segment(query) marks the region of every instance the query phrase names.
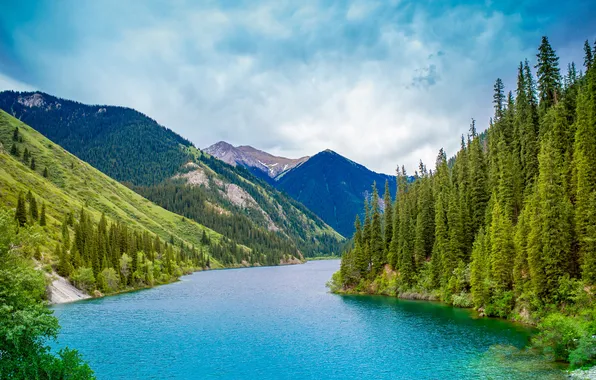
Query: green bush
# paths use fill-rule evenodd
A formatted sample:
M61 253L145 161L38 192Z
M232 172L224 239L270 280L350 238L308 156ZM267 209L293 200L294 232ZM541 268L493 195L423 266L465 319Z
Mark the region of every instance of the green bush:
M491 316L495 316L503 318L507 318L513 310L514 304L514 295L512 291L506 291L499 295L495 294L492 298L492 303L486 306L485 311L486 315Z
M116 273L115 269L111 268L107 268L98 274L97 283L98 287L102 292L107 293L113 293L117 291L119 287L120 280L117 273Z
M463 308L471 308L474 306L472 297L470 293L462 292L461 293L452 295L452 302L453 306Z
M571 352L578 348L578 342L584 333L584 329L581 323L577 319L558 313L553 313L546 317L538 326L540 333L534 339L534 345L542 350L545 354L552 355L554 360L561 361L568 361ZM579 351L577 354L579 361Z
M76 269L72 274L70 278L73 282L76 287L86 292L92 291L95 287L95 279L92 268L81 267Z
M596 360L596 336L589 334L581 337L578 342L577 348L570 352L569 357L569 361L572 367L579 367L594 363Z

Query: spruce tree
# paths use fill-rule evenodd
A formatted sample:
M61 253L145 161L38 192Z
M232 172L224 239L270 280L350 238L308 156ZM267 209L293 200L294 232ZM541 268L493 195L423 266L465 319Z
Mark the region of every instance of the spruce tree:
M550 44L547 37L543 35L541 44L538 50L536 67L538 78L538 87L540 99L540 106L544 111L552 106L559 100L560 94L561 77L558 64L558 58L554 50Z
M596 283L596 273L592 273L590 266L585 266L587 257L594 255L593 242L596 237L594 229L596 224L592 211L594 194L596 190L596 169L594 164L596 159L596 73L593 67L586 74L585 78L586 82L578 94L577 100L576 125L573 154L573 186L575 194L575 229L577 236L580 260L582 260L584 278L591 283Z
M499 121L503 116L504 106L505 100L504 89L504 85L501 79L497 78L494 86L493 103L495 111L495 122Z
M379 206L379 198L376 183L373 183L372 206L370 242L371 270L371 274L374 278L380 271L384 263L383 258L383 251L384 249L383 244L381 222L381 218Z
M487 169L484 151L479 138L476 132L474 119L470 128L471 143L469 147L469 207L471 211L471 225L473 229L470 233L474 235L484 220L486 206L488 201L487 184Z
M23 154L23 158L22 156L23 161L25 164L29 164L30 157L30 153L28 149L29 148L25 148Z
M46 215L46 208L45 201L42 205L40 217L40 221L39 222L40 226L46 226L47 222Z
M18 197L15 218L17 221L19 227L24 227L27 222L27 212L25 202L25 198L24 196L21 192Z
M36 164L34 156L31 160L30 167L31 170L35 171L36 169Z
M513 272L514 289L516 294L518 297L525 292L529 282L528 246L528 237L530 233L530 228L528 219L525 214L529 212L528 207L524 207L519 216L517 224L515 228L514 242L515 250L515 256Z
M20 155L20 153L18 147L16 143L13 143L10 152L10 154L16 157L19 157Z
M435 197L435 235L432 256L432 278L433 286L438 287L441 281L446 279L447 275L443 271L443 259L447 254L449 247L449 234L447 213L448 209L448 196L450 188L448 168L444 151L441 149L437 158L436 166L435 189L436 194Z
M37 222L39 218L39 212L37 204L35 197L32 194L29 199L29 214L33 222Z
M45 167L43 172L43 176L44 178L48 178L49 177L49 173L47 167Z
M357 214L356 218L355 223L354 246L353 255L355 270L358 274L357 278L364 276L368 268L368 260L364 251L363 246L363 233L361 224L359 216Z
M487 286L488 266L487 252L484 228L480 228L473 244L470 267L470 280L472 299L476 309L486 306L488 299L489 291Z
M504 293L512 288L513 278L514 249L511 222L498 200L494 204L492 214L490 232L491 251L490 255L491 259L491 277L493 280L496 296L501 297Z
M383 261L387 262L387 258L389 254L389 250L393 233L393 205L389 188L389 184L388 179L385 183L384 200L384 259Z
M12 141L14 142L18 142L19 140L19 128L17 127L15 127L14 131L13 129L13 134Z
M588 40L586 40L584 44L584 65L586 69L586 71L590 69L592 67L593 61L593 56L591 48Z
M534 208L535 215L530 224L530 239L529 244L533 259L530 263L530 270L532 271L533 261L536 266L532 272L539 273L540 281L535 283L535 291L544 301L550 301L559 287L559 280L565 273L569 273L574 265L572 253L572 207L562 185L563 179L562 158L555 148L551 138L546 138L542 144L539 159L540 171L537 183L537 190Z

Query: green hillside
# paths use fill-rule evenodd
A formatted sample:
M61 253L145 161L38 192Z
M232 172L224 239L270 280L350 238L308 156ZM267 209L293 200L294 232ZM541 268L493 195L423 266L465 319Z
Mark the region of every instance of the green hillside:
M163 209L69 153L31 128L0 110L0 208L16 211L18 223L34 230L39 239L38 259L45 265L68 277L82 274L72 269L92 269L96 281L103 269L112 268L120 278L120 286L131 287L151 286L156 282L166 282L185 272L207 267L212 268L246 265L275 265L296 259L290 254L275 254L253 251L192 220ZM155 274L166 274L160 279L133 282L132 272L145 265L153 266ZM129 265L131 270L120 274L121 265ZM128 264L119 262L124 254L132 261ZM160 272L156 266L160 263L169 268ZM96 288L86 283L85 290L91 291ZM142 257L136 257L138 252L144 253Z
M204 153L180 136L139 112L127 108L112 106L87 105L42 93L0 91L0 108L33 127L45 136L111 177L129 185L132 189L168 210L189 218L261 254L280 257L287 255L307 257L338 254L345 239L303 205L273 187L244 168L231 166ZM239 262L226 254L223 264L229 265Z
M134 229L151 232L158 235L162 240L168 240L172 237L187 244L199 246L203 231L215 242L221 240L221 235L192 221L184 220L179 216L158 206L95 169L50 141L30 127L20 122L4 112L0 110L0 141L4 147L4 152L0 153L0 188L2 205L11 208L16 207L18 195L30 191L38 199L37 204L46 203L49 232L61 224L65 214L78 211L83 207L97 222L103 212L109 219L125 224ZM22 156L26 149L35 161L36 170L31 170L31 165L23 163ZM18 149L20 158L8 153L14 145ZM13 141L14 130L18 127L21 141ZM42 175L47 168L47 179Z

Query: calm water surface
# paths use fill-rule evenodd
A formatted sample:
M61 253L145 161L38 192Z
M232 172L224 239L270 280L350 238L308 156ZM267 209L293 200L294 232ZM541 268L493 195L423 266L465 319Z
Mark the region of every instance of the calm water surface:
M89 362L100 379L403 379L516 378L507 364L486 363L486 354L490 346L498 344L524 347L530 334L528 329L498 320L474 319L469 312L433 303L399 300L383 297L355 296L339 296L328 293L325 284L339 265L339 261L315 261L302 265L201 272L185 277L178 283L113 297L57 306L53 308L62 326L59 345L77 348ZM541 378L537 372L522 375Z

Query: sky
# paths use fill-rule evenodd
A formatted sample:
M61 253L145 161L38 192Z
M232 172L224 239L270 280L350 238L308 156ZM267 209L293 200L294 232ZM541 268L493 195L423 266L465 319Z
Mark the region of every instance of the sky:
M274 154L295 158L331 149L378 172L393 174L399 164L412 174L421 159L431 168L441 147L451 156L459 148L461 135L467 133L471 118L477 119L477 128L486 129L492 112L492 90L495 78L503 78L507 90L514 90L517 64L526 57L532 64L542 35L547 35L560 57L562 69L571 61L583 63L583 40L596 40L596 1L436 1L376 0L349 1L283 0L173 1L69 0L58 1L0 0L0 90L36 90L85 103L127 106L139 110L203 148L222 140L235 145L250 145Z

